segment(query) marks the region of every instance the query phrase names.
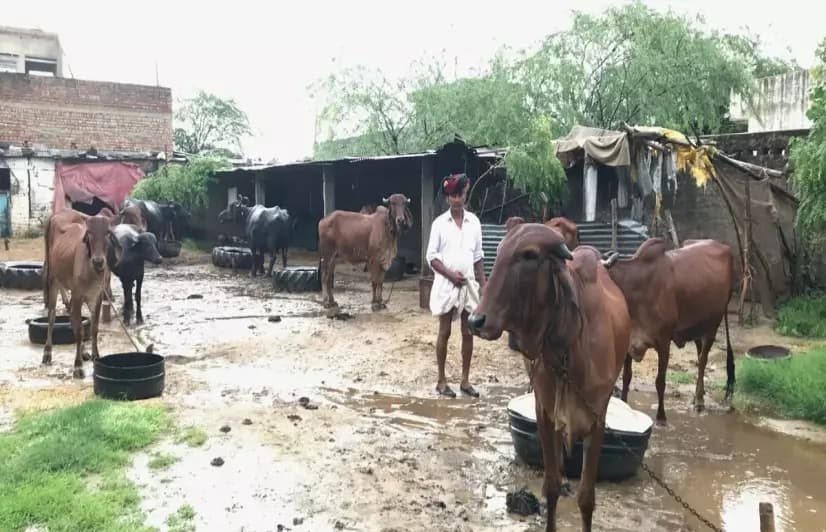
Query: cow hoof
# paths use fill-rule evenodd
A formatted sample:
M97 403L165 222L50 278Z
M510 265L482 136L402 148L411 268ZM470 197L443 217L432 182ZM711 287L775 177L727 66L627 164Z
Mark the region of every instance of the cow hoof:
M92 360L92 357L90 353L88 352L83 352L81 356L82 360L84 361L88 361Z
M387 308L387 306L385 304L381 303L373 303L371 307L373 311L377 311L382 310Z
M704 405L701 401L701 403L695 403L694 408L695 412L698 413L702 413L705 409Z
M85 377L85 373L82 367L75 367L73 371L73 378L80 379L86 378Z
M656 425L660 427L665 427L667 426L667 422L665 418L661 418L663 419L658 418L656 421Z
M136 324L139 325L139 326L144 324L144 320L142 318L138 318L136 321Z
M42 358L42 365L46 365L48 366L52 364L52 357L51 353L52 352L44 353L44 354Z

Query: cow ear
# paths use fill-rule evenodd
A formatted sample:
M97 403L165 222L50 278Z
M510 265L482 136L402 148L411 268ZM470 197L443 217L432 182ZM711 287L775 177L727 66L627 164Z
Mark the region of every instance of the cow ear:
M114 232L110 230L107 234L107 239L110 246L114 249L115 253L116 262L116 266L120 264L122 260L123 256L123 249Z

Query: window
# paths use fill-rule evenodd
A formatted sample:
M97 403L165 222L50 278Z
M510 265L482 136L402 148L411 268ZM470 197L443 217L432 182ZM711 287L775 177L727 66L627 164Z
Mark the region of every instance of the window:
M6 191L11 189L10 168L0 168L0 191Z
M0 72L17 72L18 56L14 54L0 53Z

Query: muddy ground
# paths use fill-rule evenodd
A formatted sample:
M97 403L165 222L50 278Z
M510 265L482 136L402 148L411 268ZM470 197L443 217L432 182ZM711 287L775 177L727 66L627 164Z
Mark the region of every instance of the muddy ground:
M130 474L141 488L150 524L166 530L166 518L186 502L195 508L197 530L543 530L544 515L521 517L506 512L506 493L524 487L539 496L542 472L523 465L515 456L508 429L507 401L525 392L526 379L521 361L508 350L505 338L493 343L477 339L470 378L482 397L440 398L435 391L435 320L418 305L418 285L414 277L395 284L386 312L371 313L369 285L359 267L339 266L336 298L351 319L329 319L322 311L319 294L275 294L267 280L214 267L206 254L189 251L156 267L147 265L143 302L145 325L127 328L141 347L151 343L166 357L166 389L159 401L171 406L179 425L201 426L209 436L203 447L191 448L170 438L137 458ZM645 462L691 505L726 530L757 530L759 501L774 502L779 530L826 530L826 493L821 486L826 474L826 443L822 432L808 425L753 418L715 408L718 390L707 395L708 412L696 416L690 407L694 384L669 384L666 407L670 425L653 429ZM41 347L29 344L25 318L42 316L41 293L0 289L0 430L11 423L15 409L68 404L93 396L90 362L83 382L71 379L74 346L56 346L53 367L40 366ZM702 526L641 471L632 480L598 483L595 527L599 530L703 530ZM652 351L635 369L630 400L632 406L654 417L657 398L652 391L657 360ZM738 358L750 346L770 342L797 347L803 343L776 336L768 323L742 330L732 314L732 339ZM133 350L117 319L101 327L102 354ZM41 259L40 240L14 240L9 251L0 251L0 260ZM707 392L725 376L723 333L711 354L706 380ZM694 349L673 349L670 372L696 375ZM459 337L455 332L449 346L448 373L450 383L457 391L460 372ZM578 530L579 518L574 497L560 501L560 528ZM168 452L180 460L162 472L148 469L149 453ZM291 265L316 263L312 254L292 254ZM220 468L209 464L216 456L225 460ZM122 301L119 283L114 282L116 299ZM301 397L309 397L311 408L302 407ZM269 322L270 314L281 316L281 322Z

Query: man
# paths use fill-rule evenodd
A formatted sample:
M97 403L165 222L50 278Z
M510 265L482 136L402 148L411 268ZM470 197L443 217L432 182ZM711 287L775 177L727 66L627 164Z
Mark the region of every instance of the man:
M469 381L469 372L473 346L473 338L468 328L467 321L468 315L478 306L481 290L485 283L481 227L479 219L464 208L470 184L466 174L454 174L442 180L442 187L448 199L449 209L434 220L431 229L426 259L434 273L430 296L430 311L439 318L439 329L436 347L438 377L436 389L439 394L453 398L457 395L448 385L445 374L447 347L453 321L460 315L461 330L462 376L460 391L472 397L480 397Z

